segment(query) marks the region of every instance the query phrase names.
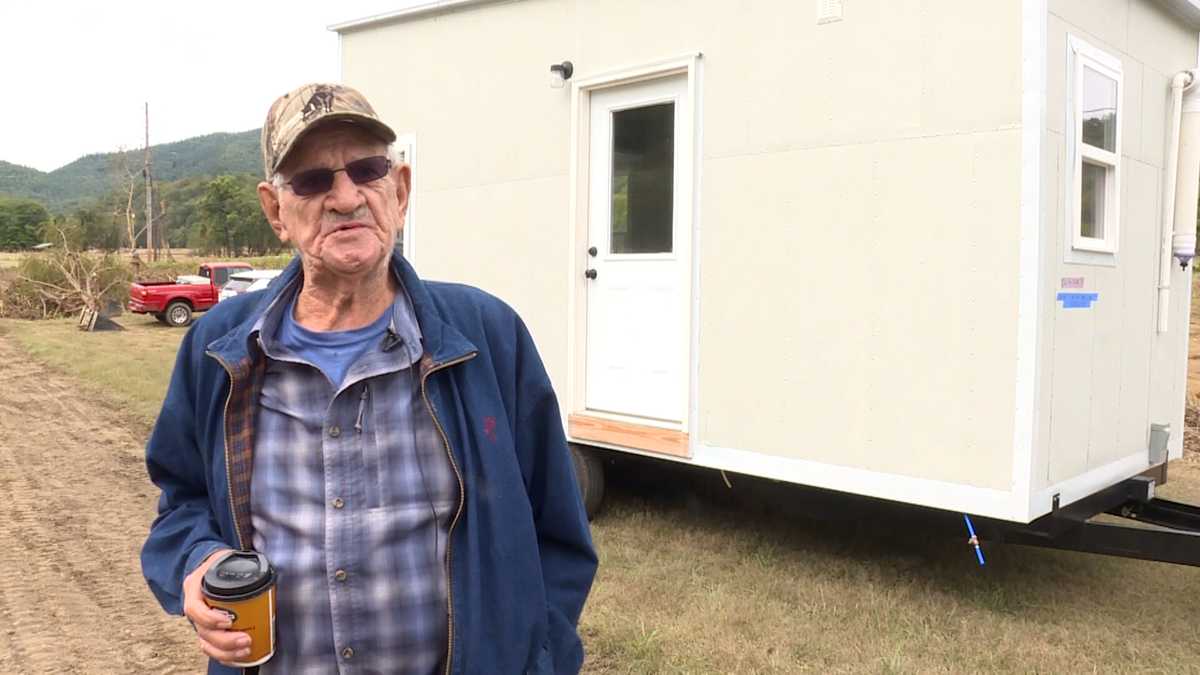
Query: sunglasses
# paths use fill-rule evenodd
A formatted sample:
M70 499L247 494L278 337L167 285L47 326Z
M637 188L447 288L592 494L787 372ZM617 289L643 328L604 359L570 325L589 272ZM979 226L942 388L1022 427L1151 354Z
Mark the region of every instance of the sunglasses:
M380 179L386 175L392 166L391 160L384 156L373 156L349 162L341 169L320 168L303 171L295 175L286 183L297 196L309 196L327 192L332 188L336 173L344 171L354 184L359 185Z

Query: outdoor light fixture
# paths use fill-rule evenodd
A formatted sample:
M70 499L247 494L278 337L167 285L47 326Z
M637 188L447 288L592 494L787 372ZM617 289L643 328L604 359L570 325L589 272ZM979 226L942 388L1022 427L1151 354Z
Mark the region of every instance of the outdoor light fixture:
M553 88L562 88L567 80L570 79L573 73L573 64L569 61L565 61L559 64L554 64L550 66L551 76L551 81L550 83Z

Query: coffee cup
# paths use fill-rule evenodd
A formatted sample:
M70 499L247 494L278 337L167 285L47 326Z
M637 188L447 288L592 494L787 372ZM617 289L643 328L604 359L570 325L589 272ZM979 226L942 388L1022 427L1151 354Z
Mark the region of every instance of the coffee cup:
M275 612L276 572L264 555L253 551L231 551L223 556L206 571L202 581L202 593L207 605L229 615L232 621L231 631L245 632L251 639L250 654L242 661L230 664L239 667L251 667L263 664L273 656L275 649Z

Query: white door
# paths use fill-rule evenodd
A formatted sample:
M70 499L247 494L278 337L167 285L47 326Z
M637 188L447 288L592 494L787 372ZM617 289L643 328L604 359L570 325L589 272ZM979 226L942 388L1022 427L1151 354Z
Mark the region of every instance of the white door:
M588 248L585 406L588 410L672 423L683 421L687 403L686 379L688 346L687 313L690 282L681 245L687 243L684 221L686 191L679 159L685 140L686 77L678 76L596 91L590 96L589 191Z

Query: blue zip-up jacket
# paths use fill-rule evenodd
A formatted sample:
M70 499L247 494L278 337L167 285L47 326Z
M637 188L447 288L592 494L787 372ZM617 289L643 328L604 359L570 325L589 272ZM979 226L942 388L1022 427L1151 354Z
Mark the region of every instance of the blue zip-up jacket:
M597 566L555 395L527 328L513 310L497 299L469 286L422 281L397 252L390 265L410 297L425 341L419 374L428 407L444 439L460 482L461 503L451 526L448 560L450 575L448 674L546 674L577 673L584 655L576 627ZM147 446L148 476L162 490L157 515L141 554L144 577L161 605L170 613L182 614L182 581L216 545L248 549L253 536L249 509L255 414L266 361L250 330L277 294L301 273L297 258L267 290L223 301L195 323L181 344L166 398ZM209 673L237 672L213 661Z

